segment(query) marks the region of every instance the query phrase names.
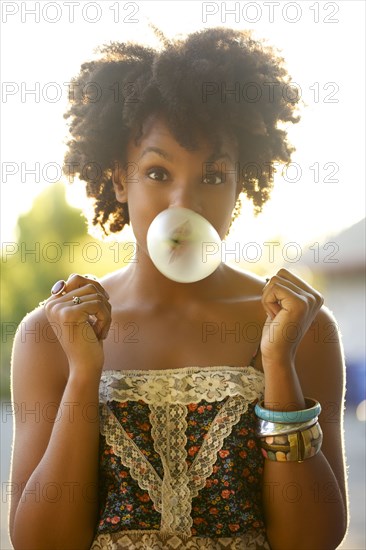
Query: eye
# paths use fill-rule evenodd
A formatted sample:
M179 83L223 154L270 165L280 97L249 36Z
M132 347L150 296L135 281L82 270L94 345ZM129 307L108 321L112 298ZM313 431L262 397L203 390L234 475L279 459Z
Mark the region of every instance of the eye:
M222 174L219 172L216 173L207 175L203 178L202 182L211 185L217 185L222 184L224 180L223 179Z
M157 168L152 168L147 171L146 174L149 178L155 181L165 181L169 178L168 177L166 170L156 167Z

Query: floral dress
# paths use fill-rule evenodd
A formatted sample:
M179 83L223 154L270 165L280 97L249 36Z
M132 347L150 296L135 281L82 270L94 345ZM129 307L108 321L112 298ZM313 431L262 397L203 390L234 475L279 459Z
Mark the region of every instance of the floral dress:
M127 371L111 370L103 371L100 387L100 508L97 528L91 550L127 549L131 550L236 549L270 549L266 539L261 500L261 477L263 469L263 459L255 433L254 404L263 397L264 375L251 366L245 367L190 367L153 371L143 370Z

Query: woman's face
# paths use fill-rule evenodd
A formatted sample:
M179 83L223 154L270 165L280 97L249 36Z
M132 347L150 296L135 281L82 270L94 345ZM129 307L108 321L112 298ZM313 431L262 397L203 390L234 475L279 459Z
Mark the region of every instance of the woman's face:
M232 213L241 186L237 176L237 155L235 145L228 140L223 140L221 150L213 158L212 149L203 139L196 150L190 151L182 147L173 136L162 118L154 115L148 118L143 127L143 134L137 146L131 138L127 151L127 171L122 174L116 187L116 198L121 202L128 202L130 220L138 244L146 251L146 234L153 219L162 211L171 207L182 207L191 209L206 218L215 228L223 240L230 226Z

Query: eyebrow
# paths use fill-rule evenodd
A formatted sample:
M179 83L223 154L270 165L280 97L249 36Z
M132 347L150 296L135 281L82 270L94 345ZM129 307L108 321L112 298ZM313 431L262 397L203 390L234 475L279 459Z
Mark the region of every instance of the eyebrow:
M157 154L166 160L170 161L171 162L173 161L173 157L168 153L162 149L152 146L148 146L150 147L145 148L141 154L138 159L139 160L145 155L150 152L153 152Z
M150 146L145 148L141 154L138 159L139 160L145 155L150 152L156 153L157 154L166 160L173 162L173 158L168 152L158 147ZM212 162L216 160L223 159L227 159L232 162L232 158L230 156L227 152L214 152L207 158L205 162Z

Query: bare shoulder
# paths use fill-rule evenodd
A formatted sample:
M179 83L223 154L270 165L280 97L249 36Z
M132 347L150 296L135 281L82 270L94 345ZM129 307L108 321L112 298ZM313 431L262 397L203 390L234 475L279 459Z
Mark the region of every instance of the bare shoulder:
M20 323L17 329L14 341L12 361L12 366L13 374L22 374L22 376L33 375L37 372L43 372L46 378L58 379L66 381L68 374L68 368L67 359L58 339L58 333L62 328L48 322L44 309L41 305L26 315Z
M99 281L103 286L111 284L115 284L115 283L125 279L127 277L129 277L129 265L127 265L121 268L121 266L117 269L104 274L103 276L99 278Z
M263 289L266 284L265 278L253 273L226 265L225 267L224 282L225 287L227 287L234 293L245 298L256 299L261 299Z
M67 358L59 342L57 335L61 328L49 323L43 307L38 307L24 317L18 326L14 341L13 348L11 370L11 381L12 397L15 407L15 411L21 411L22 407L30 408L27 404L33 404L38 410L47 403L55 403L60 402L68 377L69 371ZM15 416L16 423L22 417Z

